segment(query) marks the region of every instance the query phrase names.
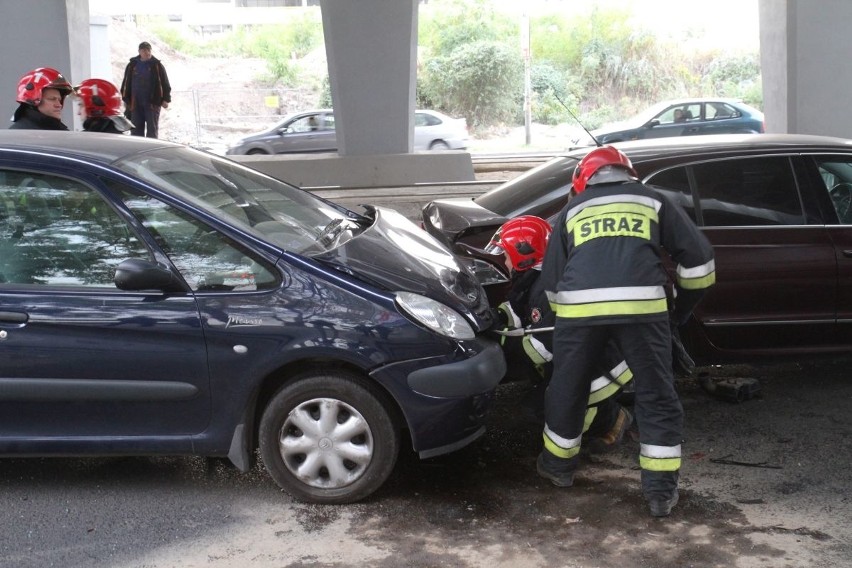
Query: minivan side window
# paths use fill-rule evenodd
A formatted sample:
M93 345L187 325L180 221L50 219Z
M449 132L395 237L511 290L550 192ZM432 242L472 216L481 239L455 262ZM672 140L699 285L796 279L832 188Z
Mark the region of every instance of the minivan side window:
M193 291L223 292L234 291L253 291L273 288L280 282L272 265L230 238L187 214L153 197L111 181L106 181L110 189L116 192L128 208L147 230L178 270Z
M699 217L701 225L709 227L787 225L805 225L805 218L790 159L782 156L723 160L692 165L695 192L699 199Z
M817 162L821 178L837 213L838 219L841 224L852 224L852 162L833 157L829 159L818 159Z
M104 199L98 191L78 181L63 177L24 171L0 170L0 284L25 284L70 287L99 287L115 289L114 276L117 265L129 258L152 258L150 253L124 220Z

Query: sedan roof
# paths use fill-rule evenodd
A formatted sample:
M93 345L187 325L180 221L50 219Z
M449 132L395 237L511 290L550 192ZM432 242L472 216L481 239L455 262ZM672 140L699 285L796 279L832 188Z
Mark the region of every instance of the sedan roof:
M732 134L680 137L668 137L615 143L611 144L623 151L633 159L637 159L659 155L676 156L699 154L706 156L714 154L765 152L770 151L820 151L829 150L848 151L852 150L852 140L825 136L798 134ZM590 146L566 152L564 156L581 157L595 147Z

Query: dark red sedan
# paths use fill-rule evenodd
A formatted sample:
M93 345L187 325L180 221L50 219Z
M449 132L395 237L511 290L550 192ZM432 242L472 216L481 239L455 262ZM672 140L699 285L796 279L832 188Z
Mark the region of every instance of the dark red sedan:
M716 253L717 283L701 303L683 336L697 361L706 364L747 361L784 356L799 357L852 352L852 141L818 136L764 134L651 140L617 144L629 157L643 181L681 205L712 242ZM464 255L461 244L482 246L505 220L525 213L551 218L565 205L575 165L591 148L568 152L472 200L443 200L431 202L422 211L426 230ZM480 263L479 277L491 287L492 302L499 298L500 277Z

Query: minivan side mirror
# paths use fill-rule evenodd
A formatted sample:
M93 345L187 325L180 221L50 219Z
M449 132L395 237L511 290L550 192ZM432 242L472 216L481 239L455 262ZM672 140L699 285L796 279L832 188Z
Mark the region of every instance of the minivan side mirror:
M136 258L132 258L122 261L117 267L114 279L115 286L122 290L133 291L149 290L153 289L165 292L183 292L185 288L181 281L168 269L147 260Z

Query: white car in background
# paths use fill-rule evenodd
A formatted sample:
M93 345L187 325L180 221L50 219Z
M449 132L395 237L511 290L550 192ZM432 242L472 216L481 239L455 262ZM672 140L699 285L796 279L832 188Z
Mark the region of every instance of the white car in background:
M229 155L331 152L337 151L335 123L333 111L329 109L320 109L291 114L272 127L259 133L249 135L234 142L225 152ZM456 119L434 110L416 110L415 115L414 142L413 147L415 151L429 151L462 150L467 147L469 135L465 118Z

